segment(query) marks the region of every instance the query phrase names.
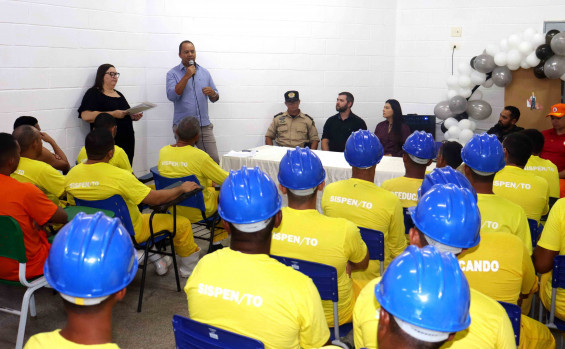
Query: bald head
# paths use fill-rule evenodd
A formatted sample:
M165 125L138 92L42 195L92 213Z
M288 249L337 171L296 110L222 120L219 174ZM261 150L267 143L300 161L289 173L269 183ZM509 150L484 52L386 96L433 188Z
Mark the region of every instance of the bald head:
M194 138L200 134L200 123L196 118L191 116L186 116L188 117L183 118L177 126L176 133L177 137L177 141L181 141L188 142L192 141Z
M35 156L37 153L37 149L39 146L39 153L41 150L41 135L38 129L32 126L27 125L23 125L17 127L13 132L13 136L20 146L22 154L32 152Z

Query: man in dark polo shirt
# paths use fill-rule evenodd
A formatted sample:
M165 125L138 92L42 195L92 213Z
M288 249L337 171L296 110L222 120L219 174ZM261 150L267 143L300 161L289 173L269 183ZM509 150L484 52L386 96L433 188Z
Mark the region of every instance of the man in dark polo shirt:
M354 98L352 94L348 92L341 92L338 96L336 106L337 114L328 118L323 128L322 143L322 150L340 152L344 152L346 141L352 133L361 129L363 130L367 130L366 122L351 111L351 108L354 102Z

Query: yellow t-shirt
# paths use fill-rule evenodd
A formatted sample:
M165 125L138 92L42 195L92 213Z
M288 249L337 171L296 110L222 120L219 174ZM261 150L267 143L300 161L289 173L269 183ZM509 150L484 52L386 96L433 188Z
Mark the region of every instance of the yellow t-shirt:
M216 211L219 192L215 191L211 186L211 181L221 185L228 175L206 152L192 146L177 147L168 145L160 149L158 164L158 169L161 175L165 177L174 178L183 177L191 175L195 175L202 186L206 188L203 193L206 210L206 217L210 216ZM183 216L187 217L191 222L197 222L202 220L202 215L199 209L177 206L177 212Z
M141 203L148 195L151 189L139 181L132 173L109 164L105 163L85 164L81 163L70 170L67 175L65 181L65 188L68 193L73 196L85 200L101 200L106 199L114 195L121 195L127 205L136 236L142 233L142 217L137 205Z
M417 192L421 185L423 181L423 179L410 178L406 177L398 177L388 180L384 181L381 186L382 188L391 192L397 196L400 200L402 207L406 208L416 206L418 202Z
M347 262L360 263L367 254L367 248L361 237L359 230L353 223L345 219L327 217L321 214L316 210L296 210L285 206L282 210L282 221L279 227L274 229L271 245L271 254L314 262L336 267L338 279L338 307L340 324L350 322L354 304L352 279L346 273ZM333 306L331 301L322 301L328 326L333 327Z
M329 338L329 330L326 324L319 294L311 279L289 267L284 265L264 254L247 254L226 248L204 256L199 262L188 280L184 289L187 295L189 314L192 319L215 326L259 340L265 344L265 348L317 348L324 345Z
M523 208L526 214L527 218L536 220L539 223L541 216L547 214L549 210L548 202L549 198L549 187L547 181L543 178L515 166L505 166L502 170L496 173L493 185L493 192L498 195L502 196L519 205Z
M110 159L109 164L125 170L129 172L133 172L128 156L122 148L116 145L114 147L114 156ZM77 164L83 163L88 160L86 150L83 146L77 157Z
M504 309L499 303L478 291L471 289L471 298L470 309L471 323L470 327L463 331L457 332L453 341L446 342L441 348L482 349L487 348L510 349L516 348L512 325ZM357 349L364 348L373 349L378 348L377 343L378 311L380 311L380 306L374 295L374 288L381 278L377 278L368 283L363 289L357 299L353 315L353 326L355 346Z
M524 170L532 172L538 176L545 178L549 186L549 197L559 198L560 196L559 173L556 165L549 160L543 159L538 156L532 155L529 159L524 169Z
M119 349L118 345L111 343L95 345L84 345L75 343L70 341L66 339L60 335L60 329L50 332L40 333L35 335L30 338L24 347L24 349L95 349Z
M565 255L565 198L557 201L553 206L547 220L542 233L538 242L538 246L551 251L558 251L560 255ZM547 310L550 309L552 288L551 281L551 271L542 276L540 286L540 297ZM565 290L558 288L556 298L556 314L560 319L565 320Z
M520 239L513 235L505 232L482 233L479 245L463 252L458 257L460 266L466 277L471 287L498 301L503 301L508 303L517 304L520 294L530 294L534 289L537 279L532 261L528 253Z
M58 205L59 203L59 198L65 191L64 185L65 177L60 172L56 170L50 165L44 162L23 157L21 157L18 167L11 175L11 177L21 182L34 184L41 189L52 202Z
M481 215L481 233L500 232L506 232L518 236L523 242L529 254L532 255L532 246L531 235L526 215L522 207L501 196L494 194L478 194L478 200L477 204Z
M331 217L345 218L359 226L383 232L385 244L385 265L389 264L391 260L401 254L406 247L406 241L404 230L403 210L399 200L395 195L371 182L354 178L328 184L324 190L321 204L324 214ZM376 260L371 260L366 270L357 270L352 272L352 279L369 281L380 276L380 262Z

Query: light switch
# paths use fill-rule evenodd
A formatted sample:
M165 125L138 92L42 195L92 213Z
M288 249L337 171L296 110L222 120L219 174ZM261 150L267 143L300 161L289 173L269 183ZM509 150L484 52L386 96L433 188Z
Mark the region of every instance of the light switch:
M451 27L451 37L461 37L462 35L462 27Z

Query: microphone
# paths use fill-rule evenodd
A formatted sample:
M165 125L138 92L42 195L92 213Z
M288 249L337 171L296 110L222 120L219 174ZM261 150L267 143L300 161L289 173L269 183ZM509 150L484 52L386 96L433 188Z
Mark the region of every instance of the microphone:
M195 64L194 60L189 60L189 66L191 66Z

